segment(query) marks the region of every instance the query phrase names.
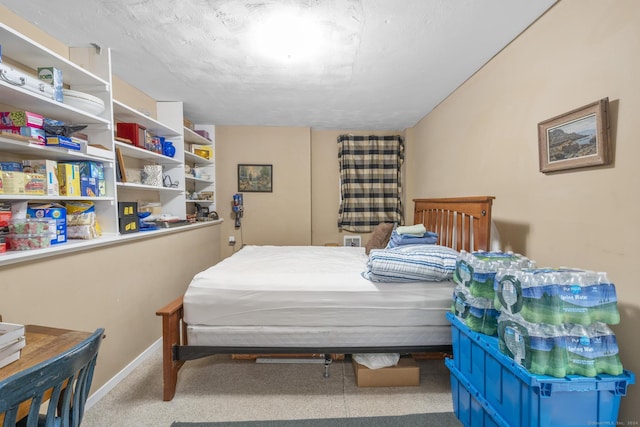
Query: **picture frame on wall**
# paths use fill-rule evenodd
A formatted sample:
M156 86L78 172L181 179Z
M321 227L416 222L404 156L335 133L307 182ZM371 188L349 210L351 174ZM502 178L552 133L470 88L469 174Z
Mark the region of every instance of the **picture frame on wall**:
M608 165L611 161L611 151L609 137L608 104L608 98L604 98L592 103L539 123L538 128L539 150L539 163L540 171L544 173L601 165Z
M238 164L238 192L273 192L273 166L269 164Z

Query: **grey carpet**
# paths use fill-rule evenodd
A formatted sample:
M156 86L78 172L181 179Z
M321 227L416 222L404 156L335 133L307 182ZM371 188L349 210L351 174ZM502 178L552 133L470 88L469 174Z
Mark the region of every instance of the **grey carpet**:
M415 414L396 416L388 416L345 418L310 419L290 420L252 421L226 422L210 422L193 423L173 422L170 427L221 427L225 426L234 427L415 427L419 426L448 427L458 427L462 425L453 413L449 412L437 413Z

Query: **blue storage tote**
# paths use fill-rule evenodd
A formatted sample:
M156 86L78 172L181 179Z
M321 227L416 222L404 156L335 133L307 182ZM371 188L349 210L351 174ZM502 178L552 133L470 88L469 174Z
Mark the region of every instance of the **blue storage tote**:
M509 427L509 425L490 407L477 390L476 391L455 367L452 359L445 359L445 364L451 370L450 378L453 403L453 411L462 424L466 427Z
M467 416L465 408L478 412L482 406L483 419L490 418L494 424L478 424L482 426L490 425L522 427L571 426L582 427L590 425L616 424L621 397L625 395L628 384L636 383L634 374L628 371L619 376L599 375L595 377L571 376L560 378L532 374L499 351L497 338L472 331L451 313L447 313L447 318L452 324L452 340L454 359L445 361L452 374L452 389L457 388L453 406L462 414L457 416L463 423ZM474 404L468 404L465 392L473 396ZM460 392L461 385L466 391Z

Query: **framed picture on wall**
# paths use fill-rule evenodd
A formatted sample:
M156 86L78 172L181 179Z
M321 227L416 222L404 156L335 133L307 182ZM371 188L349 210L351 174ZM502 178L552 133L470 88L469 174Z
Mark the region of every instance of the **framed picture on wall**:
M273 192L272 184L273 180L272 171L272 165L262 164L238 164L238 192Z
M540 171L544 173L584 167L609 164L611 160L608 117L608 97L539 123L538 127L539 149L539 161Z

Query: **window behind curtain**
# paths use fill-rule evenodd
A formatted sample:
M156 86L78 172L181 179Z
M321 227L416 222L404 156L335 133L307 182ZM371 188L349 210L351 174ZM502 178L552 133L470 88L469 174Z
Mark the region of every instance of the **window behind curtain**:
M355 232L371 232L380 222L392 222L403 223L402 189L401 180L401 168L404 158L404 143L401 136L364 136L342 135L338 137L338 156L340 171L340 189L341 199L339 211L338 227L343 230Z

